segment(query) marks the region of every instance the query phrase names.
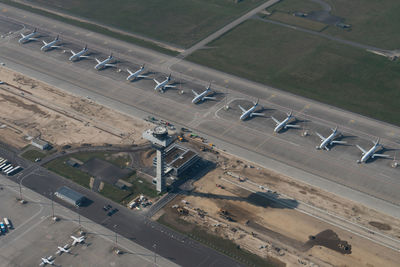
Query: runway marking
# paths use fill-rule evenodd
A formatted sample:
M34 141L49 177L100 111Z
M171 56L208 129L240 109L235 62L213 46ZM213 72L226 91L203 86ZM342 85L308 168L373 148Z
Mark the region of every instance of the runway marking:
M394 136L396 134L392 131L387 134L390 136Z
M299 112L300 113L305 113L303 112L311 107L310 104L306 104Z
M352 123L355 123L355 120L352 119L348 122Z
M267 143L270 138L267 138L255 148L255 151L259 151L257 150L266 143Z
M272 94L268 99L268 100L273 98L276 97L276 94Z

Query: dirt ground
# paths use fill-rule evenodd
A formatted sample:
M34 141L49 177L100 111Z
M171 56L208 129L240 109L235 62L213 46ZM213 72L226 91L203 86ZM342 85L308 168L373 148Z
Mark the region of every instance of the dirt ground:
M29 144L31 138L39 137L49 142L54 146L70 145L88 143L95 145L112 144L139 144L145 142L141 137L142 131L150 127L150 124L140 119L130 117L95 103L89 99L83 99L64 92L54 87L12 71L4 67L0 67L0 81L7 83L0 85L0 130L2 141L16 147L21 148Z
M259 195L242 188L229 181L248 180L240 184L252 184L262 185L274 191L283 192L287 196L312 205L333 213L367 227L395 237L400 236L400 223L389 216L384 215L310 186L302 184L291 179L268 171L233 158L227 155L212 155L219 163L219 167L209 173L201 179L194 183L195 190L188 196L179 196L171 203L158 216L163 213L173 217L179 217L196 225L200 225L211 232L235 242L255 254L265 257L275 257L284 262L289 266L380 266L397 266L400 261L400 255L394 251L351 233L296 210L285 207ZM189 212L187 216L178 213L176 209L170 209L174 205L187 208ZM228 212L221 216L221 210ZM198 214L205 214L204 218Z

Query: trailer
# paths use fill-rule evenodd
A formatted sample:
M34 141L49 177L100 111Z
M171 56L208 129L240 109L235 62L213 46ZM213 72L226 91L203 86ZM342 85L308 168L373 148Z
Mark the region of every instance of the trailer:
M6 172L7 175L12 175L19 171L21 168L22 167L18 166Z
M11 164L9 164L1 168L2 172L3 171L11 166Z
M14 175L14 174L22 169L21 166L18 166L12 169L5 173L8 175Z
M3 172L6 173L8 173L6 172L14 168L15 167L11 166L5 169L3 169Z
M12 229L12 227L11 223L8 218L4 218L4 220L3 218L4 222L8 229Z

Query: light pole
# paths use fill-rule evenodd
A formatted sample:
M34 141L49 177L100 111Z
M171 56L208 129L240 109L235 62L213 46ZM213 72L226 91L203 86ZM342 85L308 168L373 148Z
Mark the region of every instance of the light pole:
M80 215L80 211L79 206L77 206L78 218L79 230L81 231Z
M156 261L156 244L153 244L154 252L154 266L156 267L157 266Z
M52 205L52 218L54 219L55 218L54 209L54 201L53 196L54 198L54 193L51 193L51 199L52 203L51 201Z
M117 230L116 229L118 225L114 225L113 228L114 228L115 236L115 247L117 250Z

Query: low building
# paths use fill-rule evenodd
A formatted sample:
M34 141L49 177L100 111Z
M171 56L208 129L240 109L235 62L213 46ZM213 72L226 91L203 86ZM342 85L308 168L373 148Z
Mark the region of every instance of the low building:
M34 139L31 142L32 145L42 150L45 150L49 148L50 147L49 143L45 141L38 138Z
M60 188L55 192L55 195L66 202L70 204L78 207L82 205L83 204L85 200L85 196L69 188L69 187L64 186Z
M201 158L195 152L187 148L179 146L180 145L174 145L170 147L165 151L165 161L167 169L172 169L172 174L177 177L199 160ZM154 164L156 164L156 158L155 156L153 163Z

